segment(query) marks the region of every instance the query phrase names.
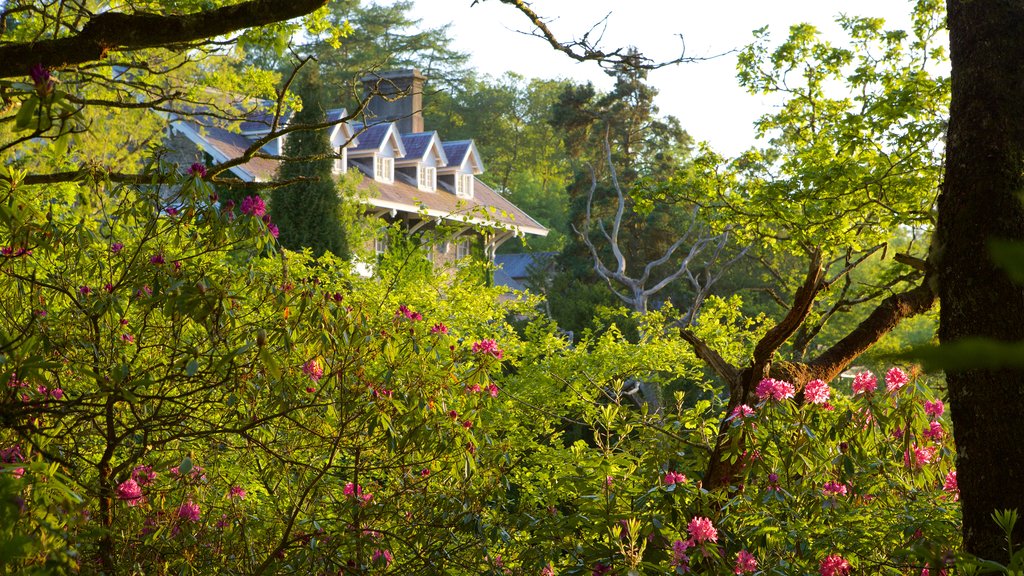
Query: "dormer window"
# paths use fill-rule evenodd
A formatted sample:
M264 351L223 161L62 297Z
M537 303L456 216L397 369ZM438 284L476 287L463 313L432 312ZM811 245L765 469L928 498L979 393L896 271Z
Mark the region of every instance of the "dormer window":
M334 159L333 168L333 174L344 174L347 170L347 149L344 145L339 147L338 153L340 157Z
M394 183L394 159L389 157L375 156L374 176L375 180L385 183Z
M463 198L472 199L474 194L474 175L461 173L456 175L456 196Z
M436 168L420 164L418 167L418 186L419 190L432 192L436 190Z

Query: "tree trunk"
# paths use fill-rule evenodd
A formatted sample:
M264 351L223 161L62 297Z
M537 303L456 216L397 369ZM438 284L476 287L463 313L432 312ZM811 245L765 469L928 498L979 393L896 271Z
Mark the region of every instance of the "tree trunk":
M994 239L1024 240L1024 213L1020 197L1024 184L1024 0L948 0L952 71L952 92L945 181L938 205L939 215L933 254L937 266L941 307L939 337L944 344L973 336L1009 341L1024 340L1024 290L993 264L987 244ZM990 517L995 509L1014 508L1024 513L1024 431L1018 418L1024 413L1024 371L974 369L946 372L958 457L958 478L963 508L963 526L966 550L982 557L1006 562L1005 538ZM1017 542L1024 535L1018 523Z

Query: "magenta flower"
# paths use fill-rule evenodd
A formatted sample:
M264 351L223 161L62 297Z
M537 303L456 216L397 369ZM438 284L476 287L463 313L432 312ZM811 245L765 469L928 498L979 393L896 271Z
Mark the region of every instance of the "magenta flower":
M141 465L134 468L131 474L131 478L140 486L145 486L155 481L157 474L150 465Z
M698 516L693 518L689 523L687 529L691 540L698 544L706 541L717 542L718 534L710 519Z
M88 286L83 285L79 287L78 291L80 295L87 295L91 293L92 289Z
M118 242L114 242L110 247L110 251L114 254L116 254L120 252L123 248L123 243Z
M241 487L236 485L230 486L229 495L230 499L237 499L244 500L246 497L246 491Z
M205 178L207 174L207 169L205 165L199 162L195 162L186 170L186 174L193 177L200 178Z
M932 418L938 418L942 416L944 412L944 403L940 400L936 400L934 401L926 401L924 404L924 408L927 415Z
M734 408L730 415L730 419L734 420L743 419L755 415L755 410L747 405L745 403Z
M822 405L828 402L831 390L826 383L819 379L815 379L806 384L804 390L804 396L806 400L816 405Z
M503 351L498 346L496 342L492 339L483 339L472 344L472 351L477 354L488 354L497 359L501 359L503 356Z
M756 572L758 564L756 558L746 550L740 550L737 555L736 564L734 570L734 574L744 574Z
M179 507L177 515L181 519L193 522L198 522L200 519L200 509L199 505L194 503L191 501L187 501Z
M845 576L851 569L850 563L837 554L832 554L823 559L820 564L820 576Z
M430 332L432 334L443 334L448 335L448 328L445 324L441 323L437 323L431 327Z
M157 253L150 257L149 262L155 265L161 265L165 263L164 257L161 253Z
M420 313L412 311L407 305L401 304L395 314L396 317L403 316L407 319L411 321L417 321L422 320L422 316Z
M375 549L372 555L372 562L376 563L383 559L385 567L389 566L392 563L393 559L392 553L386 549L383 550L379 549Z
M885 379L887 392L891 394L898 392L909 380L907 375L899 367L892 367L886 374Z
M262 198L258 196L247 196L242 200L241 207L242 213L258 218L263 216L266 212L266 206Z
M54 90L54 82L48 69L40 63L36 63L30 67L29 75L33 82L38 94L42 96L47 96Z
M130 506L136 506L144 502L144 498L140 486L132 479L127 479L116 487L116 494L119 499L126 502Z
M324 372L317 359L312 359L303 364L302 370L305 375L315 382L317 382L324 376Z
M663 480L665 485L673 485L677 483L684 483L687 481L687 477L683 474L672 471L668 471L665 475Z
M923 431L923 436L937 442L941 440L944 435L944 431L940 422L936 421L931 421L928 428Z
M488 390L489 394L492 398L496 398L498 396L499 392L499 388L493 383L492 383L488 385Z
M831 481L824 484L822 490L823 494L827 497L846 496L848 492L848 489L846 485L841 483Z
M870 393L877 389L877 378L870 372L865 371L857 374L854 378L852 385L853 394L865 394Z
M957 477L957 473L955 469L949 472L944 479L943 490L953 494L953 500L959 500L959 493Z
M279 230L278 226L272 223L267 223L267 227L268 231L272 237L276 239L279 238Z
M904 453L904 463L907 468L921 469L926 465L932 462L936 456L937 448L933 446L925 447L920 447L914 444Z
M676 567L685 572L689 571L689 558L686 552L693 544L690 540L683 541L685 540L676 539L672 545L672 555L671 566Z
M787 398L793 398L795 391L793 385L788 382L769 378L760 381L756 389L756 393L761 401L771 398L775 401L781 401Z
M540 571L540 576L554 576L554 571L550 563L549 563Z

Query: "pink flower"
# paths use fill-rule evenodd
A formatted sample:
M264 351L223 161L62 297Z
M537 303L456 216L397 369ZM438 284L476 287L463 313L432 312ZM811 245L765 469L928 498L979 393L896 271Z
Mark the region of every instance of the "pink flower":
M246 497L246 491L241 487L236 485L232 485L229 491L229 497L233 499L237 499L244 500Z
M854 378L852 388L854 394L865 394L870 393L877 389L877 378L870 372L865 371L857 374Z
M413 311L404 304L400 305L398 311L394 314L397 316L403 316L407 319L411 321L417 321L422 320L422 316L420 313Z
M669 471L665 474L664 481L664 485L673 485L677 483L684 483L687 481L687 477L683 474L673 471Z
M757 570L757 561L755 557L746 550L740 550L737 555L736 564L734 570L734 574L741 574L752 573Z
M278 226L272 223L267 223L267 227L268 231L272 237L276 239L279 238L279 230Z
M926 401L924 404L924 408L927 415L932 418L938 418L942 416L944 412L944 403L940 400L936 400L934 401Z
M488 354L497 359L501 359L503 356L503 351L498 346L494 339L483 339L472 344L472 351L477 354Z
M468 420L467 420L462 423L462 426L466 429L470 429L474 426L473 425L472 421Z
M375 549L372 555L372 562L376 563L382 559L386 567L392 563L393 559L392 553L386 549L383 550L379 549Z
M161 265L165 263L164 257L161 253L157 253L150 257L149 262L155 265Z
M781 401L787 398L793 398L795 391L793 385L785 381L767 378L760 381L756 389L759 399L763 401L770 397L775 401Z
M191 501L187 501L179 507L177 515L181 519L193 522L198 522L200 519L200 509L199 505L194 503Z
M127 479L116 487L116 494L119 499L126 502L130 506L136 506L144 502L144 497L140 487L134 479Z
M318 382L323 376L324 372L317 359L312 359L303 364L302 370L305 375L315 382Z
M195 162L186 170L186 174L198 178L205 178L207 174L207 169L205 165L201 163Z
M245 214L255 217L262 217L266 212L266 207L264 202L260 196L247 196L242 200L241 207L241 211Z
M941 440L944 435L944 431L940 422L936 421L931 421L928 428L923 431L923 436L937 442Z
M706 541L717 542L718 534L710 519L700 516L692 518L688 525L688 532L692 540L697 543L702 543Z
M542 570L540 573L540 576L554 576L554 571L550 563L548 563Z
M432 334L443 334L448 335L448 328L445 324L441 323L437 323L431 327L430 332Z
M954 501L959 499L959 493L956 470L951 470L946 476L944 481L943 488L944 491L952 493Z
M693 544L691 540L685 541L678 539L673 542L672 548L673 556L671 563L671 566L681 568L684 572L689 570L689 558L686 552Z
M936 456L937 448L933 446L925 447L920 447L914 444L904 454L904 463L908 468L921 469L927 464L931 463Z
M88 286L84 285L80 286L78 290L79 294L84 295L82 296L87 295L91 293L92 289Z
M850 563L837 554L832 554L823 559L820 564L820 576L842 576L848 574L851 569Z
M848 489L845 484L830 481L825 483L822 490L823 494L827 497L843 496L847 495Z
M492 383L488 385L488 391L489 395L493 398L497 397L499 393L499 388L494 384Z
M145 486L153 482L157 476L157 472L155 472L151 466L145 465L141 465L134 468L131 474L131 478L141 486Z
M114 242L116 243L111 244L110 249L111 253L116 254L120 252L123 248L123 244L119 242Z
M804 390L804 398L813 404L818 405L822 405L827 403L831 392L829 387L826 383L819 379L814 379L806 384Z
M908 381L908 376L899 367L893 367L885 374L886 388L887 392L891 394L899 391Z
M735 420L741 420L748 417L755 415L755 410L747 405L745 403L734 408L730 415L730 419Z

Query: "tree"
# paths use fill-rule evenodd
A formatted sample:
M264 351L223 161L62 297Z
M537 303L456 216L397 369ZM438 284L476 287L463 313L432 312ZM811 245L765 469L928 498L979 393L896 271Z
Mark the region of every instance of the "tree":
M343 259L348 258L348 249L342 223L339 192L339 185L335 182L332 170L336 153L332 149L326 128L295 131L286 141L284 148L285 159L279 169L278 178L285 180L302 180L300 182L274 189L271 201L271 212L280 230L279 240L284 247L298 251L310 247L316 257L327 251ZM294 116L293 122L297 125L308 126L324 125L327 119L322 104L322 92L317 65L307 64L299 81L298 92L303 106Z
M1024 95L1022 91L1024 52L1024 2L977 3L949 0L948 7L952 69L952 87L945 181L938 205L938 222L932 253L937 272L941 306L939 335L942 344L953 344L984 337L1003 342L1024 341L1024 287L1011 279L1005 269L995 264L990 252L995 241L1024 241L1024 210L1019 192L1024 186ZM958 479L962 496L965 548L988 559L1004 558L1005 537L990 517L994 511L1008 509L1024 510L1024 494L1018 489L1024 482L1024 443L1017 415L1024 411L1024 370L987 368L951 369L946 372L958 457ZM1013 537L1018 543L1024 532L1019 522Z

